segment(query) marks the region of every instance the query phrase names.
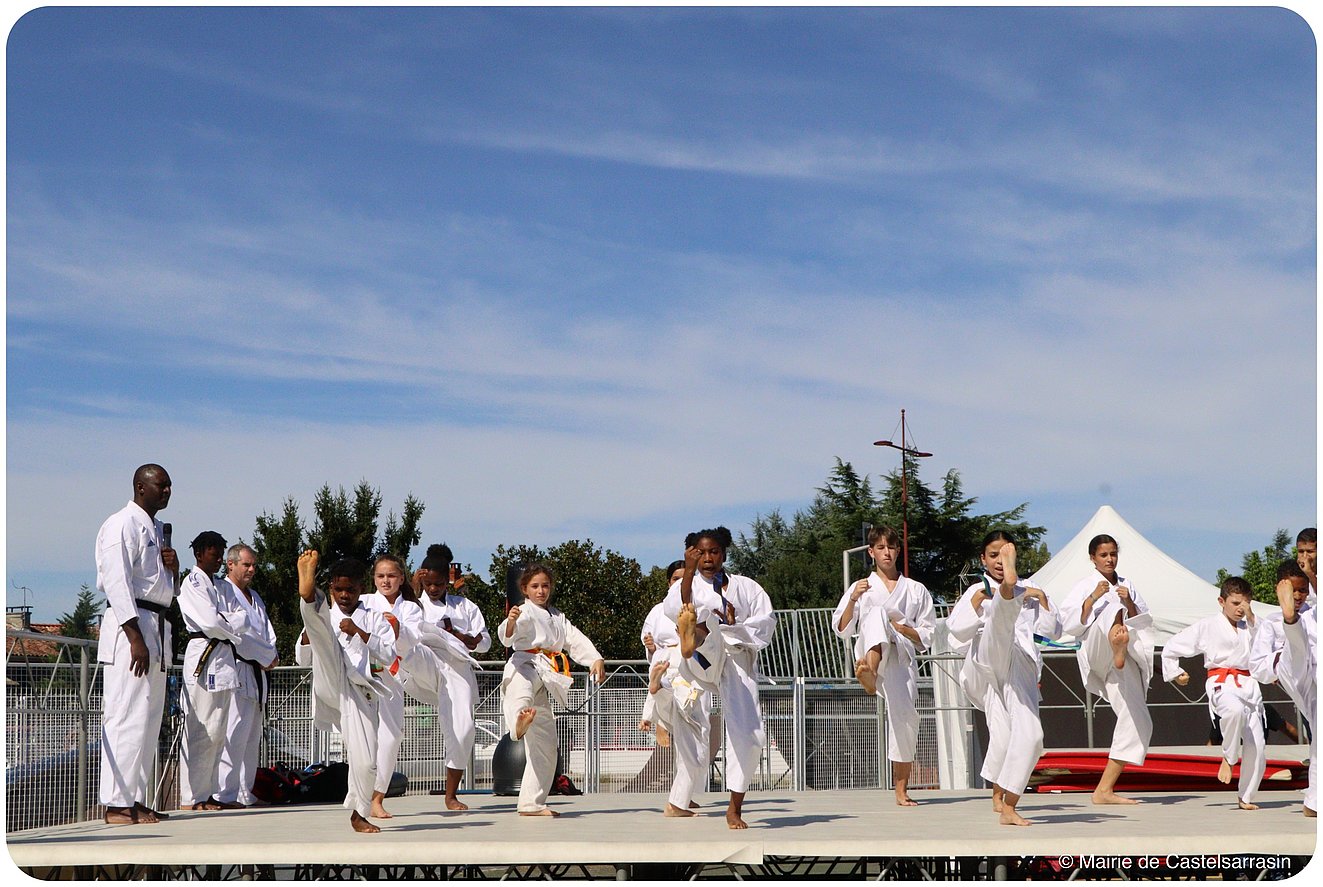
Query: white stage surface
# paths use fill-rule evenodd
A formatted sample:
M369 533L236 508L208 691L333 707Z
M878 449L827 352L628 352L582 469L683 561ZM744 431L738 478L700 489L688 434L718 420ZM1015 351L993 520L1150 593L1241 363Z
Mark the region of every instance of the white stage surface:
M1238 811L1234 793L1148 793L1138 806L1092 806L1088 794L1027 794L1019 809L1036 824L1027 828L999 826L986 791L916 792L917 808L896 808L891 791L750 792L743 811L751 829L731 832L724 823L724 795L705 795L699 817L671 820L660 815L664 795L608 793L550 799L561 817L519 817L512 797L465 795L470 812L441 813L441 797L417 795L389 800L394 819L380 821L382 833L364 836L351 831L348 811L333 805L271 807L215 813L173 812L168 823L111 827L98 822L11 833L6 838L13 863L24 868L118 865L344 864L393 866L448 865L694 863L760 864L765 857L970 857L1258 854L1309 856L1315 851L1318 820L1303 817L1298 792L1262 792L1259 812Z

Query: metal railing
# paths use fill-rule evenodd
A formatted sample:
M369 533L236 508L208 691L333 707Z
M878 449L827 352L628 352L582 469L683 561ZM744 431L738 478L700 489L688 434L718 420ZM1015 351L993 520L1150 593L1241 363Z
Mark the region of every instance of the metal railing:
M853 677L849 643L830 632L830 610L779 611L777 636L759 658L765 681L759 685L767 737L754 789L876 789L890 784L882 699L864 694ZM7 831L101 817L95 793L100 768L101 674L92 654L92 642L10 630L7 634L6 741ZM608 662L607 680L592 688L578 672L566 706L556 713L564 773L588 792L668 790L673 769L672 750L656 746L654 735L637 729L648 686L644 659ZM913 788L968 788L980 758L973 711L958 688L959 655L935 652L919 657L919 746L911 783ZM310 675L305 667L281 667L272 671L259 765L282 763L294 769L340 756L338 735L313 728ZM398 768L409 778L411 793L444 786L444 735L435 710L409 698ZM502 663L490 662L478 673L475 749L463 783L468 790L492 789L492 757L505 728L498 695ZM153 807L170 810L179 803L177 782L180 672L172 668L168 680L169 696L158 748ZM1060 702L1044 702L1044 717L1079 711L1086 726L1087 746L1094 747L1095 717L1107 709L1062 679L1076 669L1072 651L1051 651L1045 657L1064 666L1045 669L1044 689ZM723 785L724 759L719 696L713 705L713 752L708 787L717 789ZM1150 701L1150 708L1197 708L1204 724L1208 722L1200 685L1195 682L1172 701ZM37 640L60 647L55 663L32 663L23 651Z

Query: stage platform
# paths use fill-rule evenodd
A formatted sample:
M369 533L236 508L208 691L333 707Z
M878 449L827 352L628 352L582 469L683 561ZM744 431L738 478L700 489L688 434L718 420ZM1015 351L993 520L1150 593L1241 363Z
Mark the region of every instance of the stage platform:
M270 807L218 813L175 812L167 823L111 827L98 822L10 833L7 848L15 865L40 877L96 876L116 866L160 867L167 872L185 867L254 865L376 867L609 866L621 877L655 863L756 868L778 858L822 859L959 858L1201 856L1251 854L1307 858L1315 852L1318 820L1304 818L1297 792L1263 792L1259 811L1238 811L1234 793L1151 793L1137 806L1093 806L1087 793L1027 794L1019 808L1035 824L1027 828L999 826L986 791L915 791L918 808L897 808L890 790L749 793L744 807L748 831L730 831L724 821L725 796L703 795L700 815L687 819L663 818L661 794L600 794L551 798L559 817L519 817L513 798L466 794L470 812L442 814L440 797L423 795L390 799L394 819L379 821L383 832L366 836L351 832L348 811L333 805Z

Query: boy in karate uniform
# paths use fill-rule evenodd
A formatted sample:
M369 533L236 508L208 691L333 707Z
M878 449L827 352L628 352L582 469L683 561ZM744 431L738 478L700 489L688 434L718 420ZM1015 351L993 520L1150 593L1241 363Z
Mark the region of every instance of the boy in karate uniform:
M364 588L366 565L354 559L342 559L331 567L328 592L335 605L328 607L327 598L316 591L315 582L319 553L312 549L301 553L298 562L300 612L311 652L317 729L340 728L349 769L348 792L343 806L351 810L350 824L356 832L375 833L381 830L369 820L376 777L377 737L380 701L385 691L377 675L394 660L394 631L382 614L367 610L359 600Z
M1026 826L1032 824L1015 810L1044 747L1042 726L1039 716L1041 656L1034 641L1034 635L1056 640L1061 634L1060 620L1041 588L1017 577L1015 545L1006 532L994 531L985 537L981 558L986 573L982 582L970 587L949 614L948 623L954 649L967 655L959 679L972 703L985 712L989 734L989 744L981 774L993 787L993 807L1003 825Z
M680 677L708 692L720 692L726 729L726 780L730 795L726 816L729 829L748 828L742 817L742 803L755 773L765 739L763 721L758 701L756 666L757 653L771 642L776 623L769 597L758 583L746 577L726 574L722 568L732 538L729 529L720 527L691 534L692 545L686 547L683 578L669 589L662 612L676 624L682 658ZM666 812L671 816L691 814L681 806L683 799L674 785ZM680 768L692 764L677 753L677 782L681 780ZM686 772L685 778L697 781L695 774Z
M1145 700L1153 669L1153 649L1142 630L1153 625L1146 603L1130 582L1115 572L1120 550L1114 537L1102 533L1089 541L1088 552L1095 568L1091 574L1078 581L1060 610L1065 632L1080 640L1077 659L1085 691L1105 697L1117 718L1107 764L1091 799L1094 804L1135 804L1139 801L1118 795L1114 789L1126 765L1142 766L1146 758L1153 727Z
M1169 639L1162 650L1163 679L1185 687L1191 676L1178 665L1181 658L1202 655L1207 672L1206 691L1211 716L1220 718L1222 734L1222 761L1217 778L1224 783L1230 783L1233 765L1240 761L1241 766L1237 789L1238 806L1246 811L1259 809L1252 801L1265 771L1263 708L1260 686L1249 670L1250 652L1256 627L1250 605L1253 589L1242 577L1230 577L1222 583L1219 595L1220 613L1203 619L1187 627Z
M1316 609L1309 603L1310 589L1308 577L1295 560L1286 560L1279 566L1276 590L1280 611L1261 619L1251 648L1250 667L1252 677L1261 684L1278 683L1287 693L1310 725L1308 785L1304 792L1303 812L1306 817L1316 817L1317 761L1317 733L1313 728L1316 721Z

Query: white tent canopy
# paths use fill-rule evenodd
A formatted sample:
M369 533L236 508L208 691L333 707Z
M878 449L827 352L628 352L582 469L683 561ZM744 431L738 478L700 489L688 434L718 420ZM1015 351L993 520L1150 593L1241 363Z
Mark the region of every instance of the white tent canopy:
M1108 534L1117 540L1119 551L1117 572L1123 579L1130 580L1148 605L1154 620L1152 642L1158 647L1179 630L1217 611L1217 587L1196 575L1163 552L1139 533L1110 506L1104 504L1076 535L1032 577L1047 593L1054 605L1063 604L1076 582L1092 574L1093 566L1088 556L1088 542L1098 534ZM1255 601L1253 605L1256 616L1270 614L1276 608Z

